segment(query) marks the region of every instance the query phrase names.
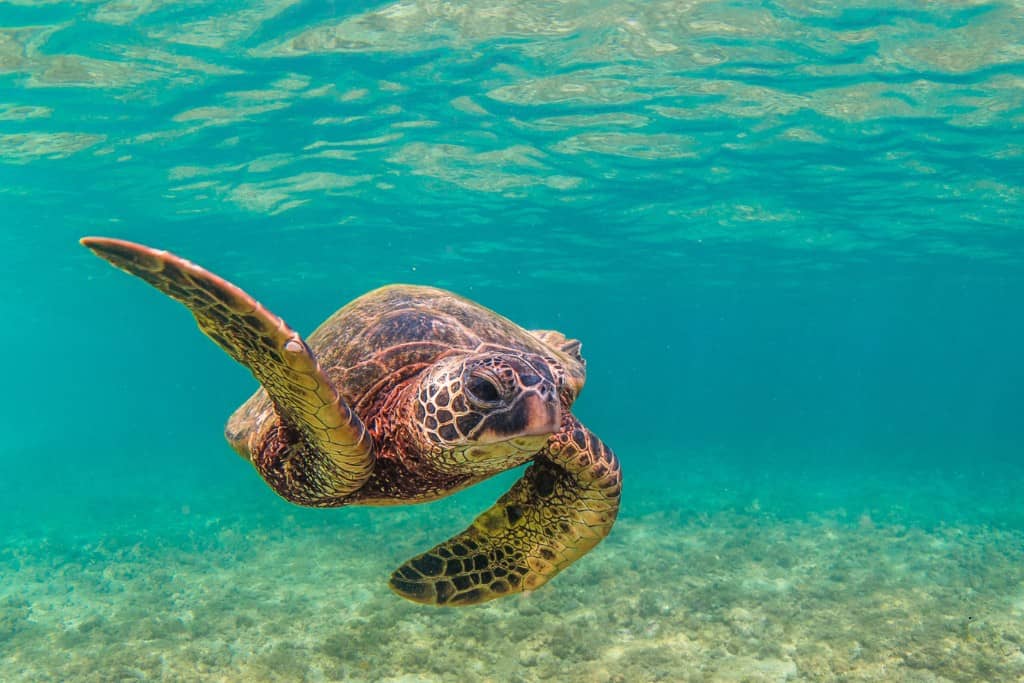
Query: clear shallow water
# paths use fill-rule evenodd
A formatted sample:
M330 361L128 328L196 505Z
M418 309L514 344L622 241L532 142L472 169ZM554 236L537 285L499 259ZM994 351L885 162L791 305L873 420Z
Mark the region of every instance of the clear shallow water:
M1023 675L1022 483L1024 179L1024 10L1019 3L767 3L284 3L11 3L0 8L0 232L6 257L0 310L10 322L2 419L3 569L0 662L3 680L131 678L449 680L453 664L498 680L1014 680ZM509 476L432 506L378 510L302 511L277 500L221 440L222 420L253 389L251 378L197 333L187 313L97 261L75 243L83 234L110 234L175 250L242 285L302 332L369 287L399 281L440 285L478 300L528 327L554 327L583 340L590 376L576 413L620 453L627 483L621 520L609 540L537 594L469 611L437 613L401 603L383 584L393 566L463 525L510 484Z

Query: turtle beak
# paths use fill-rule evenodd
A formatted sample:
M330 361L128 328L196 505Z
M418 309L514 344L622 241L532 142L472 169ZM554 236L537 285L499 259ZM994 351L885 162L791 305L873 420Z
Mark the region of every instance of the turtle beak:
M553 399L547 399L538 392L530 391L524 393L513 410L521 411L524 417L524 427L521 433L525 436L533 436L548 435L557 431L561 422L560 405L557 397Z
M492 413L486 417L478 438L482 443L493 443L518 438L548 436L558 430L561 424L561 408L557 394L553 391L542 392L533 389L522 392L506 409Z

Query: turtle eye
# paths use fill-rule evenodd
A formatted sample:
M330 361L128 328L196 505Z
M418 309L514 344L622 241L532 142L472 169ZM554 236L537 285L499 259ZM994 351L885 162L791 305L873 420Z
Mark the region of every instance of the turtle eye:
M500 400L501 393L498 387L493 381L486 377L478 375L472 375L466 384L466 388L471 398L481 403L494 403Z

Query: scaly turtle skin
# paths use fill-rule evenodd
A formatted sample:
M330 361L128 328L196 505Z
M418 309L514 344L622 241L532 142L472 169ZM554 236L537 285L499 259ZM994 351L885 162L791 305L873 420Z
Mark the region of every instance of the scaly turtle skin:
M121 240L89 236L81 242L111 264L137 276L191 309L201 330L237 361L249 368L262 387L229 418L226 438L280 496L300 505L324 507L418 503L437 499L532 460L521 479L463 532L405 563L391 575L390 588L408 600L439 605L467 605L538 587L595 546L608 533L616 518L621 488L620 466L614 454L569 412L586 379L579 342L552 331L526 331L492 311L444 290L397 284L364 294L332 315L306 340L239 288L176 255Z

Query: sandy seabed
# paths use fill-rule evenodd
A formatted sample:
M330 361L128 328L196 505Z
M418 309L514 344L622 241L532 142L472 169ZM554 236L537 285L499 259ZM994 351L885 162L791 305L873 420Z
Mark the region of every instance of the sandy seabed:
M307 512L271 503L267 511L230 517L210 506L149 513L167 524L116 524L102 534L9 536L0 554L0 680L7 681L495 681L641 682L652 681L1024 681L1024 531L986 524L916 526L843 509L778 516L753 499L708 513L666 501L628 506L609 540L539 591L461 610L430 608L405 602L386 589L386 578L403 560L462 527L479 509L476 500L411 508Z

